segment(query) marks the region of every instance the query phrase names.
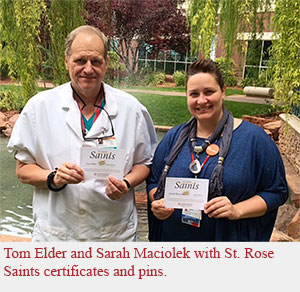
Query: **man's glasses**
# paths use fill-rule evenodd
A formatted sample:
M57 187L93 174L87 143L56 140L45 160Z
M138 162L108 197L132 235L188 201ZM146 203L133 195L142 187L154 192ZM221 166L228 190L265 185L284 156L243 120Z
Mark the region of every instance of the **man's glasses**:
M85 134L82 128L83 139L86 141L91 141L98 140L99 144L102 144L102 141L108 138L110 138L114 136L115 134L113 124L111 118L109 114L105 108L101 106L95 104L93 105L103 111L101 112L106 114L108 118L110 123L110 127L111 129L109 135L105 135L97 137L86 137L87 132Z
M105 113L106 114L108 118L110 123L111 131L110 135L105 135L98 137L86 137L88 131L86 131L82 117L81 118L81 123L83 139L86 141L91 141L98 140L98 144L102 144L103 140L106 139L113 137L115 134L113 124L111 118L109 114L101 104L105 105L105 100L103 87L102 85L95 101L94 106L96 109L96 114L94 122L95 122L96 118L100 115L101 111ZM85 102L75 90L71 83L71 87L73 91L83 104L82 108L80 110L81 114L86 105L86 103ZM96 103L99 98L101 102L101 100L103 96L103 101L102 103L98 105Z

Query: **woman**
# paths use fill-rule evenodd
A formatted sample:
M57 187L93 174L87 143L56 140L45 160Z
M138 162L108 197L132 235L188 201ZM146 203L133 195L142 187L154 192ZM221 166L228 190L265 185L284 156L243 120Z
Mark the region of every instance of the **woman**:
M189 122L175 127L168 132L157 148L154 157L150 175L147 181L147 189L149 196L149 241L266 241L270 239L279 206L285 202L288 196L288 189L286 181L284 168L280 154L275 144L261 128L245 121L235 119L223 106L225 91L223 79L219 70L214 62L210 60L198 60L189 67L187 79L187 103L189 111L193 117ZM209 179L209 187L208 198L203 211L166 208L162 196L164 187L165 177ZM173 162L168 170L164 168L170 154L174 148L178 149Z

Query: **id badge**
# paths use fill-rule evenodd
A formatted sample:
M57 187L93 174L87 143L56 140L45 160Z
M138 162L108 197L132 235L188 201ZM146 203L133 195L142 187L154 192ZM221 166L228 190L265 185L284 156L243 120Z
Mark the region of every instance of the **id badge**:
M117 141L115 137L108 137L110 138L102 139L100 140L99 147L108 148L118 149L117 148Z
M202 218L202 215L201 210L185 209L182 210L182 215L181 220L182 218L182 223L183 223L194 226L199 228L200 226L200 222Z

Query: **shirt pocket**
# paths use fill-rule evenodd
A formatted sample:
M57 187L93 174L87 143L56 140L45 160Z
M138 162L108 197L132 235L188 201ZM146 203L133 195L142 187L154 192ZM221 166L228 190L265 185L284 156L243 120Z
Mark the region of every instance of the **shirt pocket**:
M57 227L44 225L39 223L35 223L37 224L34 226L33 235L33 241L36 242L45 242L66 241L70 241L72 240L71 235L69 230L65 228L61 228Z
M126 241L136 241L136 227L132 219L131 219L126 222L121 223L108 226L103 226L101 229L101 234L99 240L100 241L119 241L117 242Z

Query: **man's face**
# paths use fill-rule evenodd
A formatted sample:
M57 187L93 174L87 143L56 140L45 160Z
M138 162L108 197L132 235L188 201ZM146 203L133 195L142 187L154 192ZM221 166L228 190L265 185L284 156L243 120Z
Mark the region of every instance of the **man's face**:
M92 33L82 32L77 35L74 40L71 47L71 56L66 56L65 60L66 68L69 72L70 77L74 88L81 96L85 97L85 96L89 97L97 95L100 89L101 83L105 76L108 65L108 58L104 59L104 45L100 37Z

